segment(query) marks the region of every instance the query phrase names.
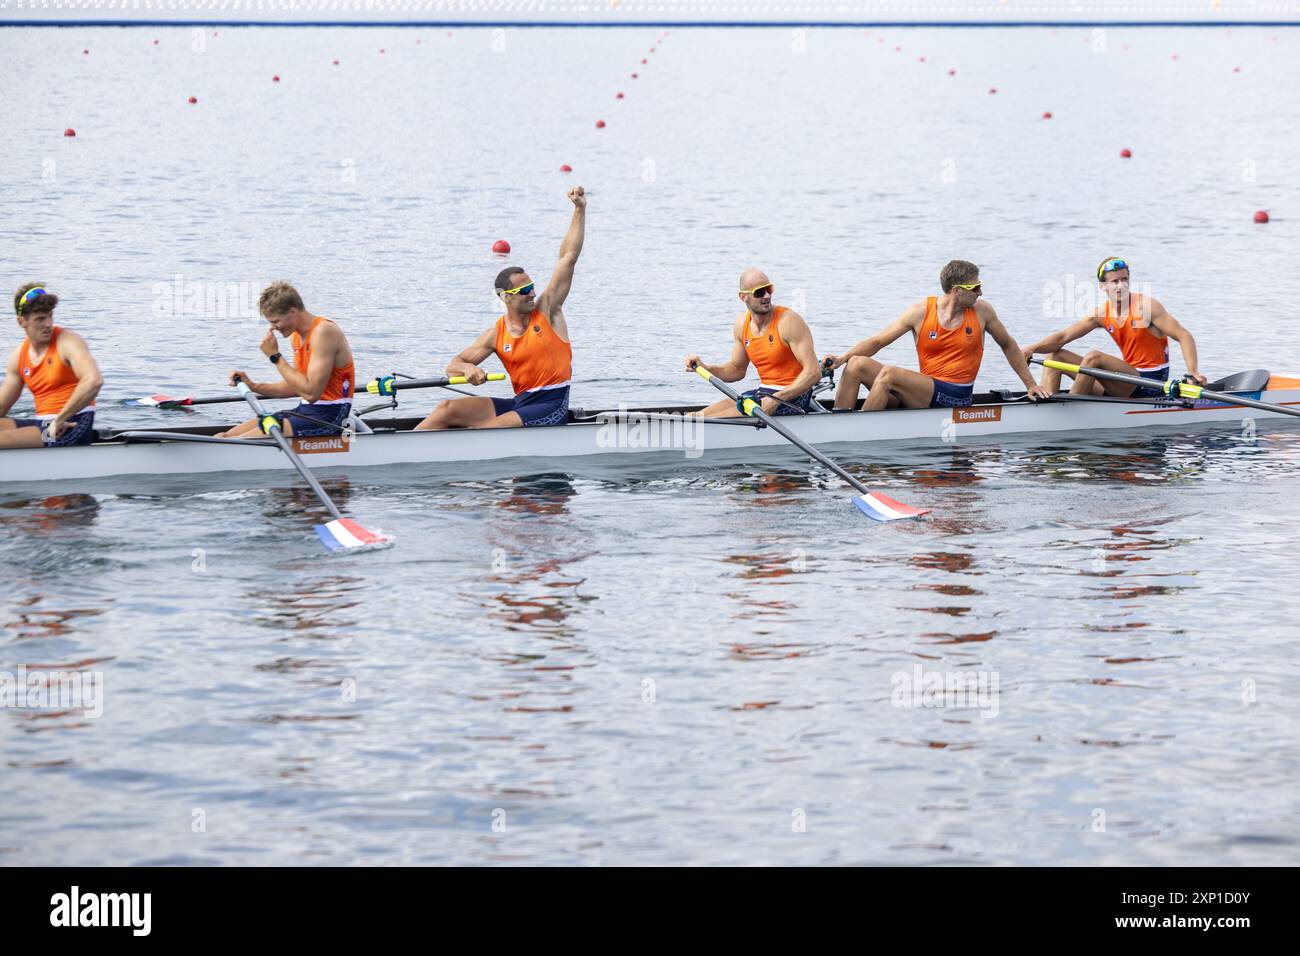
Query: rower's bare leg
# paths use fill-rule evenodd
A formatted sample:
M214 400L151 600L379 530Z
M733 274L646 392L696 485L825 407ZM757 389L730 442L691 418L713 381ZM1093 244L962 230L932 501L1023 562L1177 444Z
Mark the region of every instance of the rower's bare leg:
M521 417L517 412L511 411L495 417L485 423L471 427L488 428L497 428L520 427L524 425Z
M717 418L740 417L740 413L735 402L730 399L724 398L691 414L695 416L707 418Z
M414 430L435 430L458 427L463 428L486 426L497 417L494 404L490 398L480 397L467 397L464 398L444 400L424 419L416 426Z
M918 372L895 366L884 366L876 376L863 406L862 411L876 411L891 407L922 408L929 407L935 389L933 379Z
M44 443L42 432L40 428L28 426L17 428L14 420L7 418L0 418L0 448L34 448L43 447Z
M1060 390L1063 372L1055 369L1045 367L1040 383L1043 388L1054 394ZM1062 349L1047 355L1047 359L1074 365L1083 365L1083 356L1068 350Z
M1116 397L1130 397L1137 387L1131 384L1099 380L1084 374L1077 376L1071 390L1071 394L1081 394L1108 395ZM1088 353L1076 364L1129 375L1138 375L1137 370L1119 358L1095 350Z
M258 419L251 419L214 436L218 438L237 438L262 437ZM286 418L282 424L283 434L287 437L292 437L293 433L291 419Z
M864 385L870 390L877 376L886 367L880 362L871 357L854 356L848 360L842 369L840 381L835 394L834 408L851 410L856 408L860 387Z

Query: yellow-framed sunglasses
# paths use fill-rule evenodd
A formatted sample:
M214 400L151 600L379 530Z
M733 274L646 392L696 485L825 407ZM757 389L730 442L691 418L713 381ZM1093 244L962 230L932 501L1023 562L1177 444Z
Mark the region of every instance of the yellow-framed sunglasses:
M980 291L982 288L982 283L979 281L972 283L953 283L953 287L962 289L966 291Z
M503 295L526 295L531 294L534 290L535 284L534 280L512 289L501 290Z
M774 291L774 287L772 283L768 282L747 290L740 290L742 294L756 296L761 298L771 296Z

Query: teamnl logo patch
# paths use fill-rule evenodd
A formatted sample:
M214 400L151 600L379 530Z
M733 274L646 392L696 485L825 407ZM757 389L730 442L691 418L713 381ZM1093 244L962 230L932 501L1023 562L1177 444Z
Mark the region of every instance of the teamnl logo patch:
M51 898L50 925L56 927L130 927L134 936L148 936L151 931L151 893L83 893L77 885L73 885L68 893L56 893Z

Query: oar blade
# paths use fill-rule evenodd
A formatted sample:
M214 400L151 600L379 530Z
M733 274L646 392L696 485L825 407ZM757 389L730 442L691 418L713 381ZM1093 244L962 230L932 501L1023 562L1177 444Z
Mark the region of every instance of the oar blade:
M341 518L315 527L316 533L328 550L333 554L350 553L385 548L393 546L393 539L381 533L368 530L351 519Z
M852 501L866 516L876 521L885 522L918 518L929 513L932 509L920 509L905 504L878 492L871 492L864 495L855 496Z
M164 395L153 395L140 398L125 399L121 401L121 405L128 407L158 407L163 405L163 403L174 401L171 397Z

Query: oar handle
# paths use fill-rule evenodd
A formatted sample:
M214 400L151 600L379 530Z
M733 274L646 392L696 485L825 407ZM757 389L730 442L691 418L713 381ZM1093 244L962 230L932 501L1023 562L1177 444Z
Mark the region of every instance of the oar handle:
M402 380L394 374L380 377L369 382L366 387L367 393L391 398L398 390L439 387L470 384L465 376L456 376L426 379ZM491 373L486 376L486 381L501 381L507 377L502 373Z

